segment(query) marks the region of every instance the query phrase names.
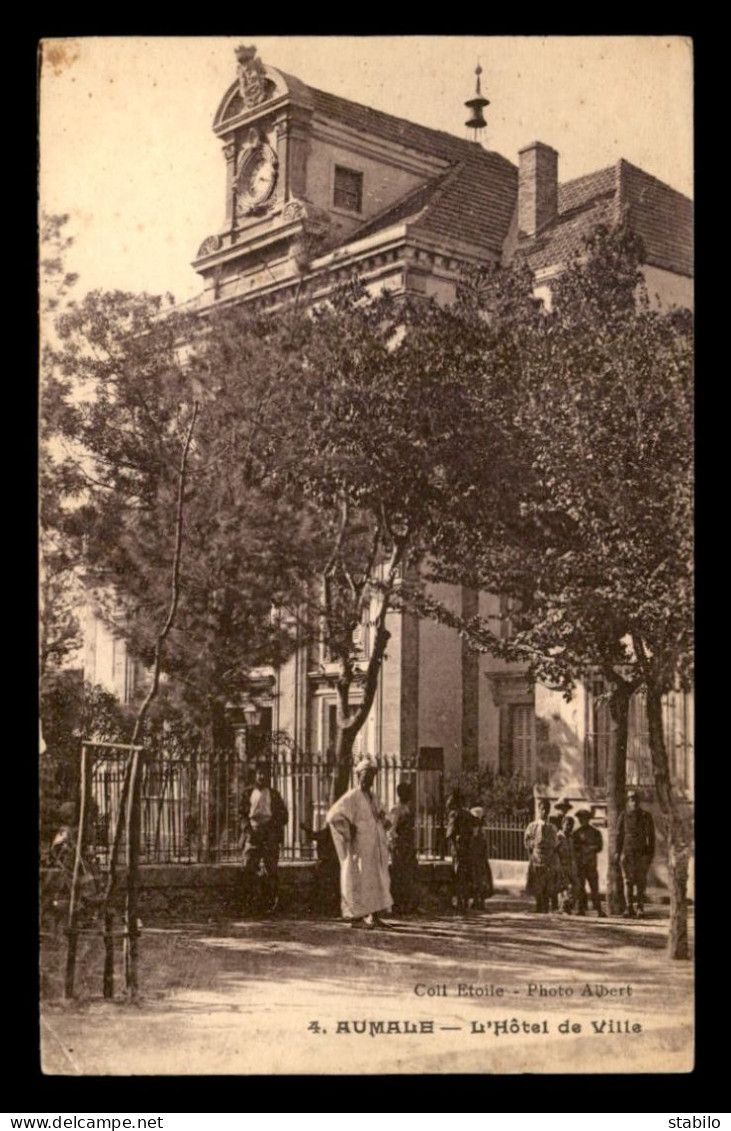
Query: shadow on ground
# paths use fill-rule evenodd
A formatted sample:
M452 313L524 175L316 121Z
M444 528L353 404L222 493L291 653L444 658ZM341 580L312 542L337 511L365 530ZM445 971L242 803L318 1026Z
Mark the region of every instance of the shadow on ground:
M368 984L370 996L413 993L416 984L501 984L525 998L528 984L633 983L635 993L656 986L658 994L648 996L648 1008L665 1006L662 984L672 969L674 982L690 980L690 964L668 963L665 956L667 920L658 908L655 917L641 921L534 915L519 901L504 901L483 913L394 920L389 930L355 931L342 922L285 918L143 929L141 952L143 1000L180 1010L187 991L209 992L212 1000L229 996L246 999L263 987L277 986L286 997L287 986L306 982L334 993L352 993L354 983ZM42 958L42 993L51 1008L83 1009L99 1001L103 953L100 936L94 930L80 939L76 1002L61 1003L65 946L62 938L47 939ZM117 975L117 991L122 992L121 967ZM542 1000L538 991L526 1000Z

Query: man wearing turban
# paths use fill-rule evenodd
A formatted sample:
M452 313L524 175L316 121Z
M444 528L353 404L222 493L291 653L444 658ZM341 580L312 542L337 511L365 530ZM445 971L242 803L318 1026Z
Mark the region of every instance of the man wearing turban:
M390 910L392 903L389 880L388 853L385 814L372 790L377 771L377 764L370 758L362 758L355 767L358 785L343 795L331 808L326 817L340 862L341 901L343 917L354 927L373 929L381 924L381 914Z

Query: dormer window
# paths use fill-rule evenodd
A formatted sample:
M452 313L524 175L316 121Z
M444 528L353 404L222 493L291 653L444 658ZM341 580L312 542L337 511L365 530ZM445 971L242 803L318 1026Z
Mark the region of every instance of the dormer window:
M354 170L336 165L334 169L334 181L333 206L346 211L360 214L362 210L362 199L363 173Z

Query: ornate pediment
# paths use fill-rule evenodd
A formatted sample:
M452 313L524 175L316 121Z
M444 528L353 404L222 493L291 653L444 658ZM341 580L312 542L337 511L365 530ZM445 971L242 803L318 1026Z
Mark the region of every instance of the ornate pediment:
M248 46L240 45L235 51L238 64L237 71L238 90L243 108L250 109L268 101L274 92L275 84L267 75L263 63L257 57L257 50L255 46Z
M257 56L255 47L242 45L236 49L237 77L226 92L214 117L213 129L219 135L227 136L237 119L267 111L268 106L286 96L298 106L307 109L312 109L312 100L306 85L291 76L285 76L274 68L263 63Z
M496 706L519 705L531 705L534 701L534 693L533 686L526 678L523 672L492 672L486 675L492 689L493 699Z

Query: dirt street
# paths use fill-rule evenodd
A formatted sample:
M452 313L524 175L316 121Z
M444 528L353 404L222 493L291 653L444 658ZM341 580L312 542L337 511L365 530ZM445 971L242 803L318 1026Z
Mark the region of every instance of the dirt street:
M90 937L80 951L80 1000L68 1004L59 1000L60 968L47 975L42 1022L42 1067L48 1074L211 1074L353 1072L375 1073L428 1072L680 1072L692 1069L692 963L670 962L665 956L666 910L657 907L642 922L534 915L520 899L495 899L486 913L399 921L389 931L357 932L336 921L282 919L144 930L142 941L143 1002L138 1006L96 998L101 972L101 941Z

